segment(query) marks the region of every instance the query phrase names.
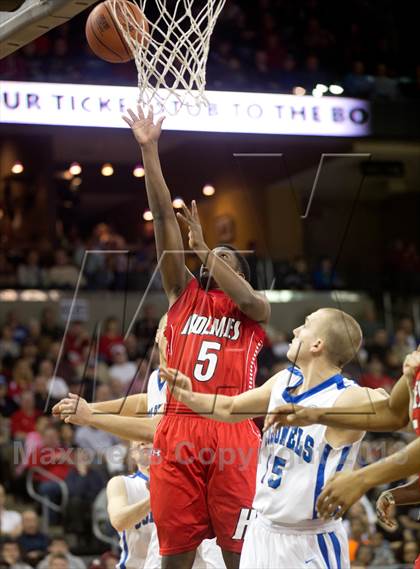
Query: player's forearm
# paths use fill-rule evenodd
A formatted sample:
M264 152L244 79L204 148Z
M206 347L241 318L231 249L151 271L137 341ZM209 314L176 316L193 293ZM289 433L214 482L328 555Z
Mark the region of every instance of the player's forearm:
M100 413L130 417L141 415L147 415L147 394L137 394L128 396L127 397L114 400L94 403L90 404L92 410L96 413Z
M173 209L171 196L163 175L158 152L158 145L156 141L143 146L141 148L145 173L146 190L148 199L149 207L155 220L167 217L173 218L175 224L177 221Z
M157 425L161 417L146 418L126 417L115 415L98 414L92 413L88 422L89 426L105 431L127 440L139 440L152 443Z
M246 417L232 413L234 397L217 394L186 393L186 394L178 398L196 413L210 419L222 422L235 423L244 420Z
M384 432L398 430L404 427L408 421L408 417L406 412L399 414L390 408L388 399L381 401L374 401L361 405L357 408L352 407L328 408L322 408L314 411L317 415L317 422L332 428L342 428L354 430L363 430L377 432Z
M415 504L420 503L420 481L418 477L414 478L416 479L407 484L391 489L387 492L391 493L394 499L397 506L400 505Z
M117 511L110 513L110 519L111 523L116 530L120 532L132 528L150 512L150 499L148 498L140 502L122 507Z
M389 456L384 460L357 471L357 475L362 485L366 491L376 486L388 483L420 473L420 438L414 441L402 450Z
M268 320L269 306L262 296L255 292L249 283L237 273L226 263L206 246L204 246L196 252L202 262L205 263L212 276L219 286L245 314L249 315L259 321L264 321Z

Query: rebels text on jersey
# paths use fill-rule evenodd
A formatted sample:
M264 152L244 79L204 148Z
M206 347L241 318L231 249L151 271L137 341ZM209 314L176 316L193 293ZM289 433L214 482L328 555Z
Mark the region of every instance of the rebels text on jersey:
M257 368L257 356L262 347L265 334L261 326L241 312L229 296L219 289L203 290L196 279L192 279L182 294L169 310L165 334L168 341L167 366L171 368L178 369L192 379L194 391L204 393L216 393L228 395L236 395L254 387ZM168 394L167 412L193 412L177 402Z

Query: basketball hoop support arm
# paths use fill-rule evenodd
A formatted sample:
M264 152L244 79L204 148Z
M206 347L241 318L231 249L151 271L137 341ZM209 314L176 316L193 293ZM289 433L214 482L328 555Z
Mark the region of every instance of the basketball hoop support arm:
M97 0L25 0L21 7L12 12L0 11L0 59L2 59L59 25L64 23L93 4Z

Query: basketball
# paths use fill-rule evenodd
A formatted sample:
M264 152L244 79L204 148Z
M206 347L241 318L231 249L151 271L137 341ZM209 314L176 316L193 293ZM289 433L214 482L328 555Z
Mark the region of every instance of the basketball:
M127 62L133 59L133 55L114 16L111 0L106 0L95 7L89 15L87 20L85 29L87 41L92 51L100 58L111 63L122 63ZM148 24L146 19L137 5L127 0L117 0L116 5L119 23L125 28L128 28L130 34L137 43L141 43L142 39L142 35L138 28L148 33ZM136 26L140 24L137 29L130 23L132 17L136 22ZM125 15L129 10L131 14L128 20Z

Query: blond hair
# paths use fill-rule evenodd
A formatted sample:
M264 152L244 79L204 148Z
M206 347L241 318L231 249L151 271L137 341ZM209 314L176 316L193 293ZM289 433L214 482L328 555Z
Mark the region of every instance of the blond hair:
M341 310L333 308L325 308L321 310L326 315L323 332L325 343L325 347L327 355L331 362L341 368L351 361L357 354L361 346L362 340L362 331L360 325L352 316Z

